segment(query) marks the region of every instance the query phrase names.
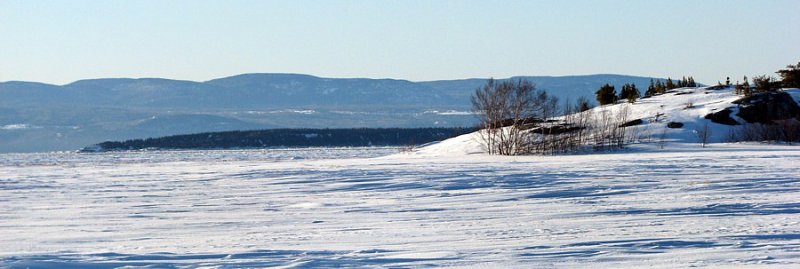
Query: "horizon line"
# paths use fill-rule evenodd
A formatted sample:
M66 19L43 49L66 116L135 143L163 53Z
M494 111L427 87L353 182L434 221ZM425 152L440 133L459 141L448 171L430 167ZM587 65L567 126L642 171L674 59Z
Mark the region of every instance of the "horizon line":
M248 75L286 75L305 76L320 79L340 79L344 80L353 79L376 80L389 80L406 81L414 83L469 80L485 80L492 79L503 80L519 78L554 78L577 77L604 76L620 76L646 78L659 79L665 80L669 78L641 75L616 74L610 73L581 74L565 75L515 75L508 77L502 77L498 78L492 77L474 77L447 79L423 80L414 80L398 78L384 77L334 77L322 76L305 73L286 73L278 72L274 73L264 72L255 72L253 73L243 73L220 77L207 80L201 80L179 79L163 77L152 77L148 76L140 77L95 77L75 80L71 82L63 84L51 83L39 81L19 80L14 80L0 81L0 84L11 83L28 83L43 84L53 86L66 86L83 81L106 80L123 80L127 79L134 80L148 80L146 79L177 81L200 83L207 83L216 80Z

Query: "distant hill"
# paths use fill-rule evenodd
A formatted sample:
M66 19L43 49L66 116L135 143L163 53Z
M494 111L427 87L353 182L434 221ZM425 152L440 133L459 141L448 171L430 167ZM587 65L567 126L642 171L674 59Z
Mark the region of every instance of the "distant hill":
M0 152L16 152L72 150L101 141L154 137L190 133L279 128L443 127L470 126L475 123L475 117L470 114L470 94L484 83L486 79L473 79L415 82L395 79L325 78L299 74L243 74L203 82L150 78L110 78L82 80L63 85L13 81L0 83ZM584 96L592 99L593 93L602 84L634 83L644 88L651 78L619 75L590 75L557 77L523 77L563 99Z

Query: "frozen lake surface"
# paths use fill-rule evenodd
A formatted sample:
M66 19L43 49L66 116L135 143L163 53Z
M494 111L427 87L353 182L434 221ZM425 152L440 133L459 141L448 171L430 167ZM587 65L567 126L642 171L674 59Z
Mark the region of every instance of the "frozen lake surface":
M379 157L397 153L401 150L396 147L365 147L349 148L344 147L340 148L302 148L268 149L220 150L185 150L125 151L93 153L61 152L33 153L0 153L0 165L4 166L59 165L106 165L140 163L179 162L193 161L200 162L262 161L274 161L320 159L365 158Z
M89 154L0 154L0 268L111 268L127 266L157 268L208 268L277 267L285 268L374 267L410 268L429 267L545 268L554 267L705 267L756 265L784 268L800 266L800 148L795 146L719 144L702 151L695 146L670 150L634 149L614 154L512 157L416 153L400 154L393 148L371 149L254 150L228 151L154 151Z

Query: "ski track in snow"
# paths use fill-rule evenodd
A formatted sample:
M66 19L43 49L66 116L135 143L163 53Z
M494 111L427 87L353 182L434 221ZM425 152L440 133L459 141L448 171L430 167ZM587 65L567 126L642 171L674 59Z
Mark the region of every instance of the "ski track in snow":
M234 158L223 162L192 156L203 152L170 152L176 157L150 162L123 159L107 163L111 154L80 155L81 159L62 163L57 160L67 155L0 155L0 208L0 268L112 268L126 266L145 266L153 268L242 267L314 268L343 267L373 268L466 267L512 268L551 267L669 267L758 265L784 267L800 266L800 174L800 147L719 143L706 150L651 150L589 155L507 157L478 155L440 156L402 154L366 159L282 159ZM265 154L261 151L240 151L236 154ZM39 156L37 161L9 160ZM140 153L157 159L160 152Z

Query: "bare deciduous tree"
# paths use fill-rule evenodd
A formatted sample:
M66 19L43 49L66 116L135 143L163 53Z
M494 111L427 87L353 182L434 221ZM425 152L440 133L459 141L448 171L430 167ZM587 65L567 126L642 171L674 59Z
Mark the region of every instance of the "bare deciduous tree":
M524 126L551 115L556 112L549 105L551 101L546 92L537 90L534 84L526 80L507 81L499 82L491 79L482 87L477 89L472 97L472 109L479 118L482 129L478 133L489 154L516 155L522 153L524 138Z
M704 124L696 129L694 133L697 137L699 142L701 143L703 148L705 148L708 143L710 137L712 133L708 121L704 121L703 120Z
M667 127L663 128L659 136L658 144L660 149L664 149L667 143Z

